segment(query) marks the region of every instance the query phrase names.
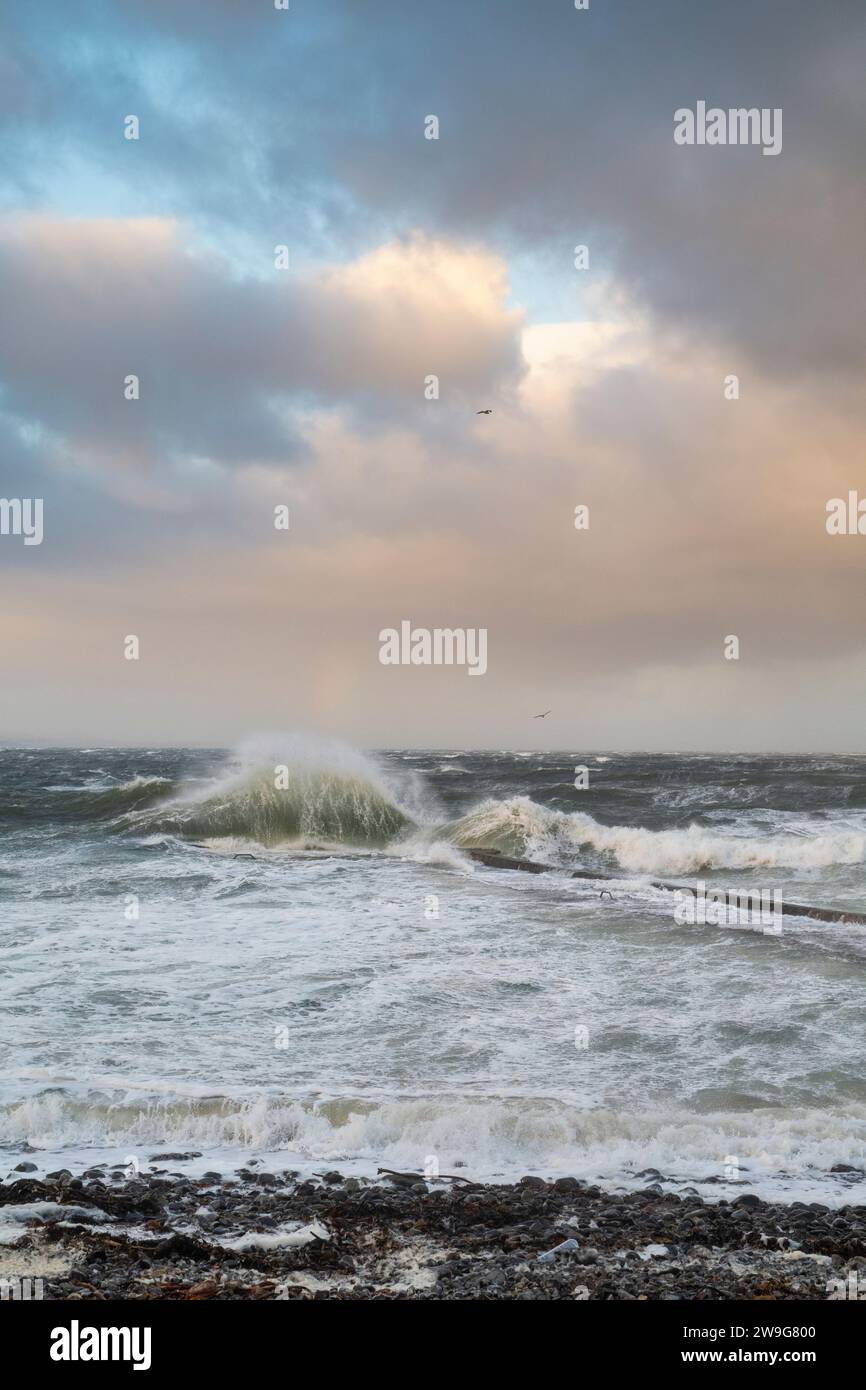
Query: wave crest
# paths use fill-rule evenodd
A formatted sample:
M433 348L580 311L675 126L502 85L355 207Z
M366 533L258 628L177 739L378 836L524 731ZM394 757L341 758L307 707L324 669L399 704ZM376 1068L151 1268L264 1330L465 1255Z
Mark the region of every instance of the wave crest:
M805 869L862 862L866 853L866 835L846 828L814 836L794 835L763 837L723 835L693 824L685 829L657 831L639 827L601 825L588 814L563 812L541 806L525 796L508 799L486 801L449 827L449 837L457 846L491 848L556 864L569 862L580 849L592 849L628 872L681 875L718 869L789 868Z
M83 1166L113 1150L115 1162L137 1152L145 1163L156 1146L203 1148L200 1167L234 1168L251 1153L277 1155L294 1167L321 1164L356 1165L372 1173L377 1165L420 1170L428 1154L439 1155L443 1170L511 1181L528 1170L550 1175L565 1173L607 1185L644 1187L646 1166L653 1166L670 1178L700 1187L712 1198L731 1194L721 1183L722 1158L735 1134L738 1157L752 1190L772 1200L801 1198L839 1204L853 1200L845 1179L827 1180L830 1168L841 1161L861 1166L864 1105L853 1101L830 1113L825 1106L769 1109L759 1103L700 1112L665 1104L595 1109L553 1096L418 1095L389 1098L357 1095L316 1099L262 1094L250 1098L143 1093L121 1087L76 1095L54 1088L0 1108L0 1144L19 1147L26 1142L37 1163L43 1148L51 1164L59 1150L69 1166Z
M415 824L408 805L398 800L398 794L371 760L340 744L308 739L293 738L269 741L260 739L243 747L235 757L233 770L218 782L160 809L159 826L187 838L253 841L267 847L324 843L373 848L385 846ZM404 800L410 799L408 784Z
M192 838L244 838L270 847L290 842L324 842L373 847L385 845L411 822L383 791L364 778L294 768L289 770L285 787L275 785L273 769L260 769L231 790L215 793L202 802L163 818L164 825Z

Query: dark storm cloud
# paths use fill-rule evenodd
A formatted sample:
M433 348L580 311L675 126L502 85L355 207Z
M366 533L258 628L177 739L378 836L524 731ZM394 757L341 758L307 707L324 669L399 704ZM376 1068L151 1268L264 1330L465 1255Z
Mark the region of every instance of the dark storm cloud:
M641 4L596 0L586 14L561 3L500 4L479 2L403 8L405 22L398 25L394 6L385 2L356 13L351 49L388 116L377 128L358 126L341 173L360 201L397 210L408 197L425 218L453 229L504 236L562 257L563 297L567 292L571 245L581 241L666 320L742 348L770 371L858 369L866 355L861 319L865 301L860 229L866 224L866 103L861 75L866 65L866 9L853 3L816 6L811 0L707 6L676 0ZM778 158L764 158L756 148L679 148L672 142L673 112L700 99L711 105L784 108L784 149ZM424 112L439 114L442 138L424 146L417 137Z
M66 129L78 134L77 152L141 200L264 240L285 239L352 255L385 231L420 226L431 234L468 235L524 247L562 268L563 298L568 293L572 244L588 241L595 256L669 323L724 340L771 372L858 370L864 362L862 236L866 215L863 70L866 65L866 11L859 0L769 0L708 6L688 0L593 0L589 12L578 12L565 0L446 0L431 5L400 0L294 0L290 12L244 3L81 3L46 8L57 22L47 46L44 24L22 22L14 37L26 63L39 66L46 102L19 101L18 130L30 135L57 106L64 81L75 98L62 113ZM784 108L784 152L772 160L753 148L686 148L673 145L673 112L702 98L712 105ZM118 116L140 99L148 125L131 173L128 148L116 136ZM423 140L423 116L433 113L442 121L439 142Z

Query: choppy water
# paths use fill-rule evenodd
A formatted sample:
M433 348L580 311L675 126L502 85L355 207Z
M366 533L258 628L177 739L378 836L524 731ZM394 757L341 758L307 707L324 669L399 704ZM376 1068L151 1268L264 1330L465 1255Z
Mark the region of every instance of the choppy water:
M864 1182L829 1169L866 1163L866 1046L862 1012L866 928L786 920L781 937L751 927L678 927L671 895L647 885L646 875L784 892L794 900L866 909L866 758L563 754L404 751L366 757L344 747L274 738L232 753L196 750L0 750L0 1151L9 1167L25 1156L44 1169L136 1156L143 1166L162 1148L202 1151L197 1168L229 1166L252 1156L282 1168L420 1168L434 1155L442 1171L511 1178L524 1172L567 1173L630 1186L647 1167L716 1197L747 1190L835 1202L866 1200ZM460 853L466 845L486 845L560 866L588 867L619 875L610 900L597 883L484 869ZM573 787L577 764L589 767L589 788Z

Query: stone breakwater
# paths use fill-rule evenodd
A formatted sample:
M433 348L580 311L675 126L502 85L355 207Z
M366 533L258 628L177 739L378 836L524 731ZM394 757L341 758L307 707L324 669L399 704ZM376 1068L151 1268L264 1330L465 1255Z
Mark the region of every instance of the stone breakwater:
M40 1181L14 1171L0 1187L0 1271L6 1280L42 1278L43 1298L58 1300L149 1299L716 1300L826 1300L834 1289L866 1288L866 1207L765 1203L748 1193L712 1205L689 1193L667 1194L649 1171L645 1190L611 1194L568 1177L549 1182L530 1176L513 1185L479 1185L456 1179L432 1184L413 1174L382 1175L373 1181L327 1172L311 1181L248 1167L230 1179L211 1172L195 1179L167 1171L126 1179L117 1170L91 1169L78 1179L63 1169ZM182 1165L189 1155L159 1155ZM861 1189L862 1175L851 1169L851 1181Z

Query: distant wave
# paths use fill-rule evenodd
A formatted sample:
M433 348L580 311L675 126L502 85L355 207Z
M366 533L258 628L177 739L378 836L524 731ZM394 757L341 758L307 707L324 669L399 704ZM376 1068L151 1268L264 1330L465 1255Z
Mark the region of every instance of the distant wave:
M42 792L43 803L40 809L45 818L78 819L85 821L117 818L125 813L145 808L165 799L172 794L175 784L166 777L137 775L123 782L96 782L89 785L51 785ZM6 805L5 815L14 817L14 807ZM27 816L32 819L34 813L28 809Z

